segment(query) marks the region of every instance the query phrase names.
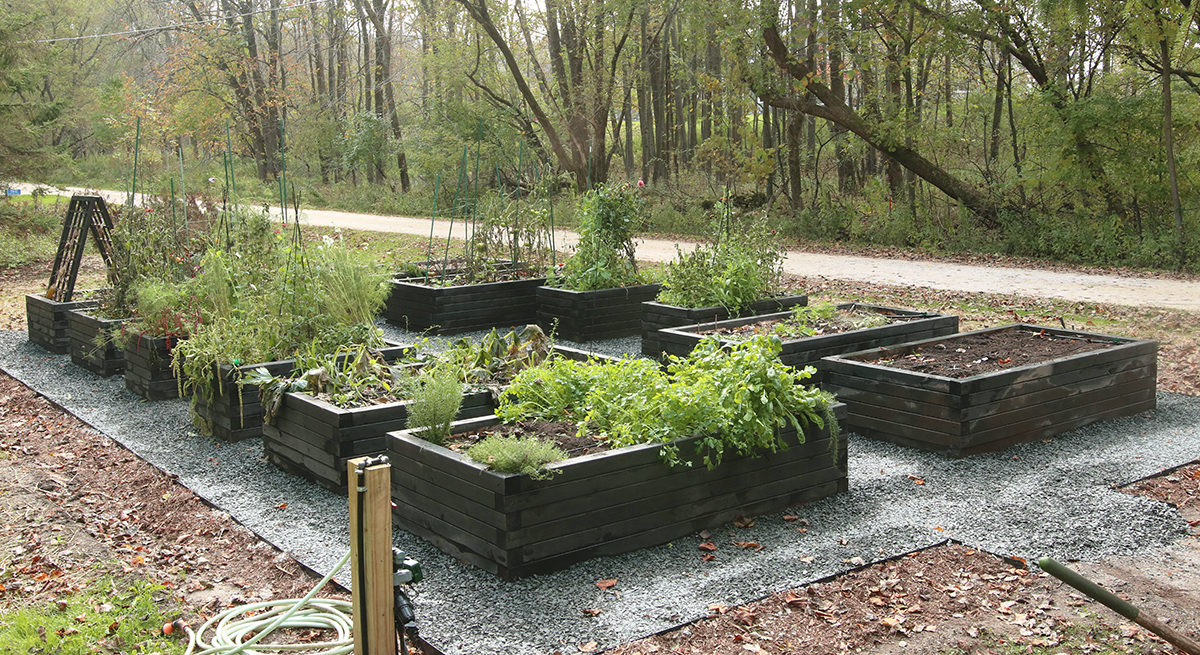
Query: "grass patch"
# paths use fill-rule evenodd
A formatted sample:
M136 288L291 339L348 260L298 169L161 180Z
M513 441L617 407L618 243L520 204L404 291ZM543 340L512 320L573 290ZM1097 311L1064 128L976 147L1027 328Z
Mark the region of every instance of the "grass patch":
M0 270L23 267L35 263L52 259L57 250L67 199L51 198L34 199L28 196L18 196L0 201ZM89 252L93 249L89 241Z
M94 653L183 653L185 642L169 639L161 635L161 626L174 618L169 612L173 605L166 587L142 581L125 581L107 575L91 581L87 588L77 592L33 604L12 607L8 600L0 600L4 612L0 617L0 642L7 653L53 653L63 655Z

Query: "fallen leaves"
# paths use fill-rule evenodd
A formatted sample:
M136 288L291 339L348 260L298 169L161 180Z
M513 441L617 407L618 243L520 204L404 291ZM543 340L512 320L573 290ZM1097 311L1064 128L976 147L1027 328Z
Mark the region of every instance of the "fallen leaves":
M610 579L602 579L595 582L596 587L601 590L609 590L617 585L618 579L614 578Z
M907 476L908 479L913 481L915 485L921 486L925 484L925 480L918 476L911 474Z
M586 616L593 617L599 616L602 612L602 609L590 608L585 609L581 610L582 614Z
M710 552L715 552L718 548L714 542L710 541L706 541L698 545L698 549L702 551Z
M751 541L734 541L733 545L740 547L744 549L752 549L758 552L764 550L765 546L759 544L759 543Z

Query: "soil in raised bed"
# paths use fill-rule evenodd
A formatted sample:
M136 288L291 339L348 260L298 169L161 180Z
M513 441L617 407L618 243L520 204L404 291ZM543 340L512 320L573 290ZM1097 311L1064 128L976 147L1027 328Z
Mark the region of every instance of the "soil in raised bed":
M482 429L453 435L446 442L446 447L457 452L463 452L488 436L503 436L534 437L554 444L567 453L568 457L574 457L609 450L609 445L588 436L581 437L577 435L577 427L574 423L561 421L529 420L508 424L499 424Z
M868 362L885 366L953 378L962 378L1014 368L1110 347L1114 342L1082 338L1056 336L1046 332L1021 329L1014 329L965 335L950 340L919 347L903 355L882 357Z
M830 318L816 318L803 323L797 321L795 315L778 319L770 319L739 326L704 329L698 332L703 335L715 335L731 337L740 340L763 334L779 336L788 339L825 335L881 326L901 321L904 317L887 313L860 309L839 309Z

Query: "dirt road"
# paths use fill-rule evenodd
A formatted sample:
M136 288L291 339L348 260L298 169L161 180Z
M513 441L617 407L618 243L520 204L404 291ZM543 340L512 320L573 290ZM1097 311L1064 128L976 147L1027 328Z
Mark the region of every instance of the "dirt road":
M1143 307L1156 307L1200 311L1200 282L1179 280L1128 277L940 262L886 259L796 251L790 251L785 260L785 271L790 274L965 292L987 292ZM302 212L302 224L420 235L429 235L430 226L428 218L385 216L328 210L309 209ZM637 253L640 259L648 261L668 261L674 256L677 243L670 240L647 238L639 245ZM560 229L556 234L556 246L573 246L578 235ZM102 191L108 202L124 202L128 193L116 191ZM449 221L438 220L434 228L435 234L446 235L451 226ZM468 236L461 222L454 226L454 236ZM69 187L48 192L66 194L83 191L78 188ZM23 193L30 193L35 185L20 184ZM271 207L272 214L278 215L278 207ZM693 244L679 243L683 249Z

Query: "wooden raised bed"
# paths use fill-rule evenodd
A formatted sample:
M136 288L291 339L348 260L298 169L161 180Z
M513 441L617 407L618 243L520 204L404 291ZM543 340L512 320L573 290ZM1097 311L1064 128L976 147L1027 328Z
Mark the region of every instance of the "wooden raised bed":
M198 394L194 399L193 408L203 424L202 430L217 440L234 442L263 436L264 411L259 396L259 388L255 385L239 385L238 381L257 368L265 368L272 376L283 377L292 375L296 365L295 360L288 359L271 362L234 366L227 364L220 365L215 372L220 384L210 399ZM405 346L390 346L381 350L385 357L399 358L410 348Z
M129 319L105 319L92 316L86 308L67 310L69 345L72 362L103 377L109 377L123 372L125 365L124 352L121 344L123 339L119 333L122 325Z
M1157 342L1021 324L1012 325L826 358L824 386L849 407L845 428L863 435L915 447L938 450L954 456L998 450L1015 443L1036 440L1067 432L1097 421L1133 414L1156 407ZM867 363L885 356L903 356L920 347L940 346L953 347L956 338L1005 330L1034 330L1057 336L1100 340L1114 343L1105 348L970 377L953 378Z
M308 394L290 392L285 395L274 422L263 425L264 449L269 460L283 470L310 480L330 489L344 491L347 483L346 462L349 458L384 453L387 448L386 432L406 428L410 401L405 401L351 408L341 408ZM458 417L464 419L487 415L495 411L491 392L485 390L466 393Z
M26 294L27 329L29 340L56 354L67 354L70 350L70 343L67 312L74 309L89 309L96 306L97 302L92 300L84 300L64 302L53 301L40 294Z
M552 331L557 338L578 342L638 335L641 325L641 304L656 297L662 287L659 283L590 291L577 291L541 285L537 290L537 323L548 334Z
M953 334L958 331L959 317L951 315L943 315L858 303L838 304L838 310L856 310L871 311L891 316L902 317L899 321L886 325L843 332L782 340L781 362L797 368L812 364L817 370L817 374L808 383L818 383L822 369L821 359L828 356ZM781 312L770 314L712 322L660 330L658 336L661 350L668 355L687 356L704 336L703 331L724 328L734 328L766 321L782 320L791 316L793 312ZM723 342L731 343L735 340L722 337Z
M655 358L661 357L663 352L658 331L662 329L723 320L733 317L727 308L719 306L699 308L689 308L665 304L654 301L642 302L640 318L642 342L641 351L643 355ZM780 295L758 301L738 315L745 317L783 311L794 307L807 305L808 299L806 294L800 295Z
M508 327L533 323L537 315L536 289L546 283L544 277L487 283L450 286L426 285L423 277L395 278L386 305L386 319L389 323L412 331L449 334L499 327Z
M389 456L397 473L391 477L396 520L401 527L426 539L453 556L508 580L554 570L591 557L625 552L659 544L730 521L737 516L769 513L829 496L848 489L845 438L832 443L826 431L811 430L804 444L797 444L794 431L788 430L789 449L759 458L728 456L715 471L702 465L670 467L661 460L659 444L645 444L576 457L552 465L560 471L549 480L532 480L529 476L497 473L459 453L430 443L405 431L390 433ZM456 424L463 431L495 424L494 416ZM691 458L696 438L679 440L681 457ZM844 416L844 407L837 405L834 412Z
M147 400L164 400L180 397L179 382L172 367L172 348L179 343L179 337L175 336L151 337L138 334L128 334L125 339L124 351L125 359L125 385L128 390Z

